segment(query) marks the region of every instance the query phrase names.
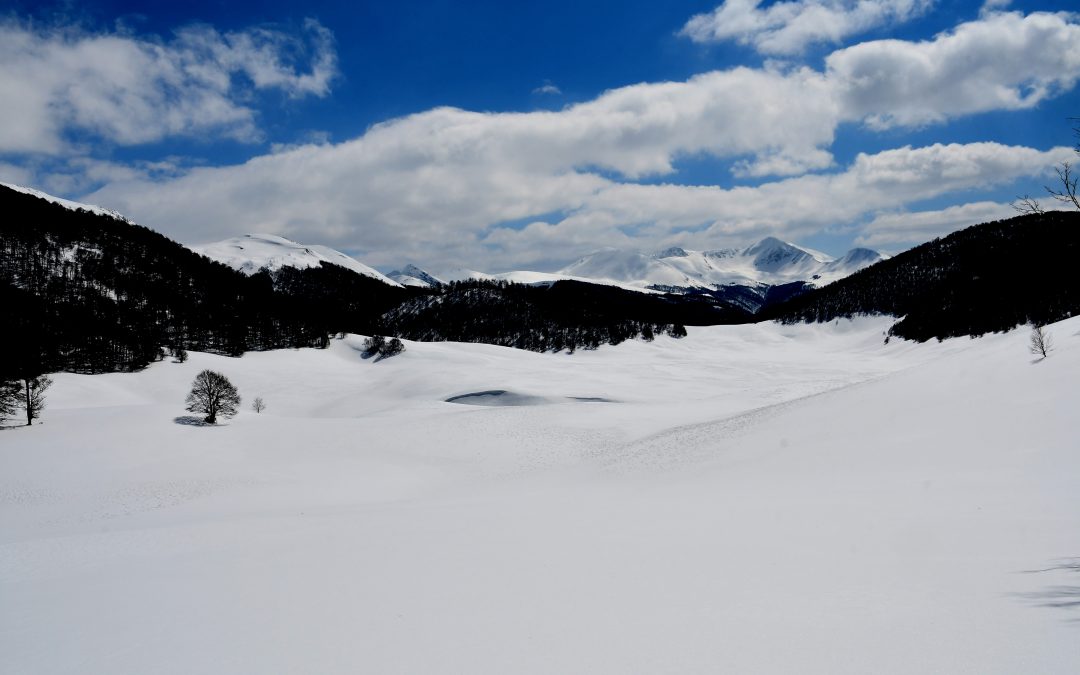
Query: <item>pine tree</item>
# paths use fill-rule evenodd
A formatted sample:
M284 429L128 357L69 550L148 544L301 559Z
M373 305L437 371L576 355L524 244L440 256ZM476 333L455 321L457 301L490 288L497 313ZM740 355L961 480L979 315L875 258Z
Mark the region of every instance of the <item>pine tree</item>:
M21 386L19 382L14 380L0 381L0 423L13 417L19 407L20 400Z
M24 379L23 383L22 406L25 410L27 421L27 426L32 425L33 419L40 418L41 413L44 409L46 400L44 393L52 384L52 380L46 376L43 375L33 378Z

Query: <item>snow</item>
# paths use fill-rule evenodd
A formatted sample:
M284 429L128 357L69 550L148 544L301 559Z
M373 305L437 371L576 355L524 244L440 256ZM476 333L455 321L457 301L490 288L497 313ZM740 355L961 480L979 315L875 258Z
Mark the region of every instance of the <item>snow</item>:
M98 215L104 215L124 222L131 223L129 219L115 211L98 206L86 204L69 200L54 196L36 189L3 182L0 182L0 185L19 192L41 198L60 205L70 210L77 210L82 209Z
M708 251L689 251L675 246L654 254L615 248L606 248L587 255L557 272L513 271L493 274L464 268L453 268L439 272L437 281L489 280L535 285L567 280L614 286L628 290L647 291L654 288L701 288L714 289L724 285L765 286L802 281L819 286L845 277L884 258L880 253L867 249L853 249L837 260L823 253L768 237L744 249L728 249ZM405 285L432 286L427 273L411 264L399 271L391 272L390 277Z
M605 249L584 257L559 272L585 278L602 279L636 287L663 286L710 288L725 285L755 286L762 284L773 285L801 281L823 285L844 277L883 258L878 252L856 248L837 260L823 253L768 236L759 242L744 249L727 249L708 251L690 251L675 247L653 254L617 249Z
M430 274L424 270L412 264L409 264L400 270L395 270L386 275L404 286L408 286L428 288L434 288L444 285L444 281Z
M0 432L0 671L14 673L571 673L1075 673L1080 659L1076 607L1047 607L1080 587L1080 573L1054 567L1080 556L1080 464L1074 418L1080 362L1080 317L1047 327L1057 347L1045 361L1027 353L1027 330L924 344L882 340L890 319L867 318L824 325L691 327L686 339L659 338L569 355L524 352L485 345L411 343L403 354L377 363L361 358L362 335L333 341L329 349L252 353L238 359L195 353L183 364L161 362L137 374L57 375L41 422ZM245 410L217 428L184 425L183 398L203 367L225 372L245 398ZM257 395L269 405L261 415L246 408Z
M402 285L372 268L337 250L321 245L304 245L277 235L265 234L249 234L213 243L189 246L192 250L249 275L254 274L262 269L274 271L283 267L292 267L302 269L317 267L324 262L335 264L365 276L373 278L392 286Z

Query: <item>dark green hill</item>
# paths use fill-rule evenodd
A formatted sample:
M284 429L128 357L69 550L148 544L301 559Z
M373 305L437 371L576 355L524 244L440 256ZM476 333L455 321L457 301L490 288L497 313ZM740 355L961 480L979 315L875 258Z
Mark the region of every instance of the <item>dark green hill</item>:
M248 350L326 345L329 334L342 331L364 332L372 328L377 317L409 296L408 292L333 265L307 270L284 269L278 273L247 276L196 253L150 229L83 210L71 210L49 201L0 186L0 343L0 375L31 371L97 372L138 369L161 357L162 348L180 348L236 355Z
M1049 323L1080 313L1080 212L1054 212L1020 216L1007 220L973 226L919 246L827 286L809 292L766 310L760 317L788 322L820 322L862 314L881 314L903 317L889 329L891 335L919 341L967 335L974 336L1007 330L1028 322Z

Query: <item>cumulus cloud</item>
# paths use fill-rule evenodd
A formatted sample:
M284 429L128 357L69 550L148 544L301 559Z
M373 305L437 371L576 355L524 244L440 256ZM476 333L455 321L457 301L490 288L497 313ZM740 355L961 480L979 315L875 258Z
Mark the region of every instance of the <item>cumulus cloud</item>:
M1045 175L1052 166L1071 155L1070 148L1061 147L1046 151L994 143L971 143L898 148L874 154L860 154L842 173L802 176L750 187L721 188L710 186L644 185L619 184L600 191L586 202L584 207L557 225L564 228L618 227L623 231L640 226L657 244L682 243L698 248L714 246L715 241L734 238L745 241L769 234L798 237L837 223L850 223L868 215L956 192L1007 184L1020 178Z
M800 67L737 68L700 74L683 82L645 83L614 89L589 101L554 111L491 114L441 107L379 124L352 140L275 146L274 151L236 166L162 169L143 167L131 175L105 176L106 167L96 168L106 186L83 199L117 210L186 242L197 243L253 231L266 231L354 251L371 264L393 266L409 260L417 263L557 267L587 248L609 245L649 248L671 245L706 248L772 234L796 238L829 227L854 226L883 212L894 212L952 192L987 188L1042 174L1069 155L1064 147L1048 151L989 143L905 147L861 156L838 168L830 151L837 129L844 123L865 123L875 127L921 125L985 110L1008 109L1035 103L1033 83L1041 83L1043 99L1074 86L1080 67L1076 50L1059 48L1076 37L1077 23L1067 14L996 14L923 42L878 41L834 52L822 70ZM637 184L639 180L673 176L681 158L708 155L732 161L736 175L745 179L787 178L738 187Z
M872 127L915 126L943 121L947 118L992 110L1013 110L1031 108L1044 100L1075 87L1080 75L1080 27L1069 14L1036 13L1025 16L1018 13L1000 13L960 25L953 31L922 42L887 40L867 42L834 52L826 58L826 78L835 85L848 118L863 119Z
M747 241L769 234L798 237L825 227L954 192L1005 184L1025 176L1040 176L1072 152L1065 146L1048 151L990 143L936 145L859 155L842 173L800 176L751 187L648 185L616 182L586 173L522 173L435 165L408 169L419 176L385 172L382 161L365 167L369 146L357 142L338 146L312 146L258 159L238 167L197 169L177 181L151 185L143 181L113 184L89 199L133 216L141 222L168 223L164 230L189 241L206 241L245 232L271 230L300 240L324 242L359 251L370 264L395 266L407 258L425 264L462 264L489 269L493 263L555 267L584 250L607 245L655 248L675 244L708 249L723 241ZM490 224L546 212L565 212L557 222L537 221L521 229Z
M1012 0L985 0L985 1L980 9L980 16L985 16L992 13L1003 10L1009 6Z
M859 246L878 247L912 244L929 240L964 228L976 223L995 221L1015 216L1017 212L1008 204L990 201L981 201L947 207L943 209L911 212L905 211L883 213L878 215L864 227L855 241Z
M211 134L249 142L258 137L255 115L247 100L252 90L278 90L291 97L325 96L337 69L332 34L315 20L304 23L304 38L264 28L222 33L209 26L190 26L180 30L168 41L116 33L89 33L75 29L42 30L11 21L0 24L0 147L0 153L60 153L70 149L67 137L72 130L123 145L151 142L173 135Z
M696 15L685 24L681 33L696 42L734 41L752 47L762 54L788 56L801 53L810 45L818 43L840 44L847 37L881 26L906 22L925 13L933 5L933 0L794 0L773 3L764 9L760 7L762 0L726 0L711 12Z

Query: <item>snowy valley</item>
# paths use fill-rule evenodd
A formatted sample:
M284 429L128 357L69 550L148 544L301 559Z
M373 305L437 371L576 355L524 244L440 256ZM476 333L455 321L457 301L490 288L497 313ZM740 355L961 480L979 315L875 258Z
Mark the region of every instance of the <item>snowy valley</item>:
M46 416L38 425L0 431L1 634L13 636L0 659L4 672L516 672L1072 673L1080 655L1069 605L1080 579L1066 564L1080 552L1080 511L1076 507L1075 373L1080 371L1080 319L1050 325L1057 347L1045 361L1028 355L1026 331L921 344L881 339L889 320L865 318L817 325L766 324L693 328L684 340L634 341L572 356L457 343L408 343L405 354L378 363L361 358L359 335L333 341L329 348L249 353L238 359L194 352L186 363L160 362L139 373L56 375ZM227 374L245 399L242 413L218 427L192 426L181 404L193 376L205 367ZM247 408L255 395L268 403L262 415Z

